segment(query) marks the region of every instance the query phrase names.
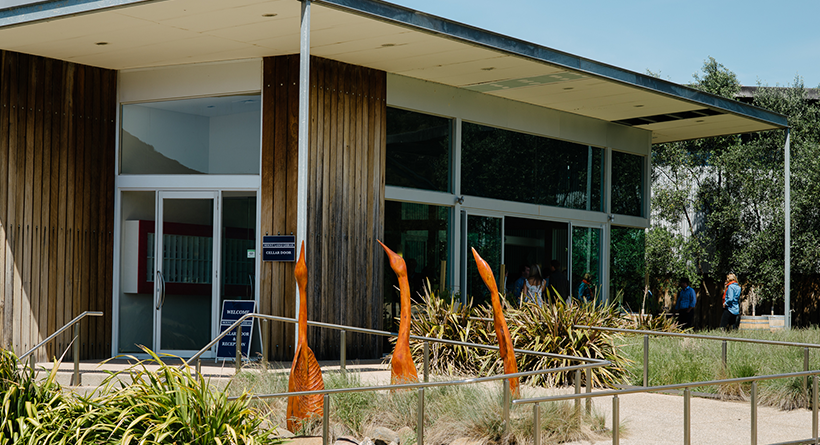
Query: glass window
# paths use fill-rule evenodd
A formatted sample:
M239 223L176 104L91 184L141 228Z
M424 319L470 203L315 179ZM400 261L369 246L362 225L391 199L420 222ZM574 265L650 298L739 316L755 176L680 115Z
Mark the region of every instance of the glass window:
M620 152L612 151L612 213L633 216L644 216L643 212L644 168L644 157Z
M448 234L450 227L450 208L430 205L385 201L385 223L384 244L404 258L408 269L408 279L411 289L411 296L414 300L419 301L419 294L428 280L436 294L444 287L442 281L442 267L448 259ZM387 255L384 255L384 263L385 327L389 329L395 329L394 322L399 313L398 282L395 274L389 266Z
M599 148L465 122L462 126L462 168L461 172L462 190L464 194L505 200L577 209L602 211L602 198L603 150Z
M467 302L472 296L474 306L490 302L490 295L489 290L479 274L471 248L475 248L478 253L488 264L494 273L497 285L503 291L503 284L499 280L500 267L502 259L502 218L469 215L467 221L467 298Z
M452 127L450 119L394 108L387 108L386 185L446 192L450 191L450 178L451 138Z
M571 287L574 297L583 300L588 301L600 298L600 263L601 241L601 228L573 227L572 234L572 268Z
M120 170L122 174L251 174L256 175L260 174L261 96L250 95L202 98L122 105L122 121Z
M622 304L625 309L635 312L640 311L643 300L645 277L645 231L642 229L613 226L611 230L610 265L610 287L611 297Z

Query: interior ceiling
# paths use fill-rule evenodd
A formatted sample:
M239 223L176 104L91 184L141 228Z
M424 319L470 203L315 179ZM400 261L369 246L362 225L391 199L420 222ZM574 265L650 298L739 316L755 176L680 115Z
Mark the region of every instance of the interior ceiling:
M775 124L630 84L432 33L317 4L311 8L311 54L318 56L533 104L653 131L654 143L781 128ZM166 0L137 3L129 6L14 26L0 28L0 45L3 49L118 70L123 70L170 65L244 59L299 53L300 1L293 0Z

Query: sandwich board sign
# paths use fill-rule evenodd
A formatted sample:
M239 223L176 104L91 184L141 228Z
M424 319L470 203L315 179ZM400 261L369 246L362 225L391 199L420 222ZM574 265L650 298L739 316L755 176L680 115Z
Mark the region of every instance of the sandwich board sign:
M223 332L244 315L255 311L256 302L252 300L225 300L223 303L220 321L220 332ZM234 329L220 340L217 346L217 358L229 359L230 358L235 359L236 355L236 329ZM248 318L241 323L242 332L241 345L241 355L246 358L249 357L254 322L255 318Z

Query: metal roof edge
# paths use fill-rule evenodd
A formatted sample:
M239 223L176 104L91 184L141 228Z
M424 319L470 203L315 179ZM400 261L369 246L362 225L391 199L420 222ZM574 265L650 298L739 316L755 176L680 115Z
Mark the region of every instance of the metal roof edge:
M313 3L322 5L368 17L395 23L407 27L511 54L554 65L593 76L606 79L705 106L716 108L783 128L789 127L787 117L778 113L697 90L693 88L592 60L522 40L380 0L312 0Z
M91 13L103 10L128 6L140 3L160 1L165 0L48 0L50 1L34 2L5 9L0 9L0 29L9 27L18 26L72 16Z

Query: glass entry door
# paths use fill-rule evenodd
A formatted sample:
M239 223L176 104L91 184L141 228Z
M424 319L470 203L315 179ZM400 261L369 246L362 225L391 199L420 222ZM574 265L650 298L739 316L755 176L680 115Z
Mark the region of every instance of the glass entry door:
M219 232L218 192L206 191L187 192L159 191L157 197L155 234L148 234L148 246L154 245L153 252L148 251L148 257L153 259L154 270L151 275L154 283L154 351L188 357L203 347L213 338L216 322L218 294L218 284Z

